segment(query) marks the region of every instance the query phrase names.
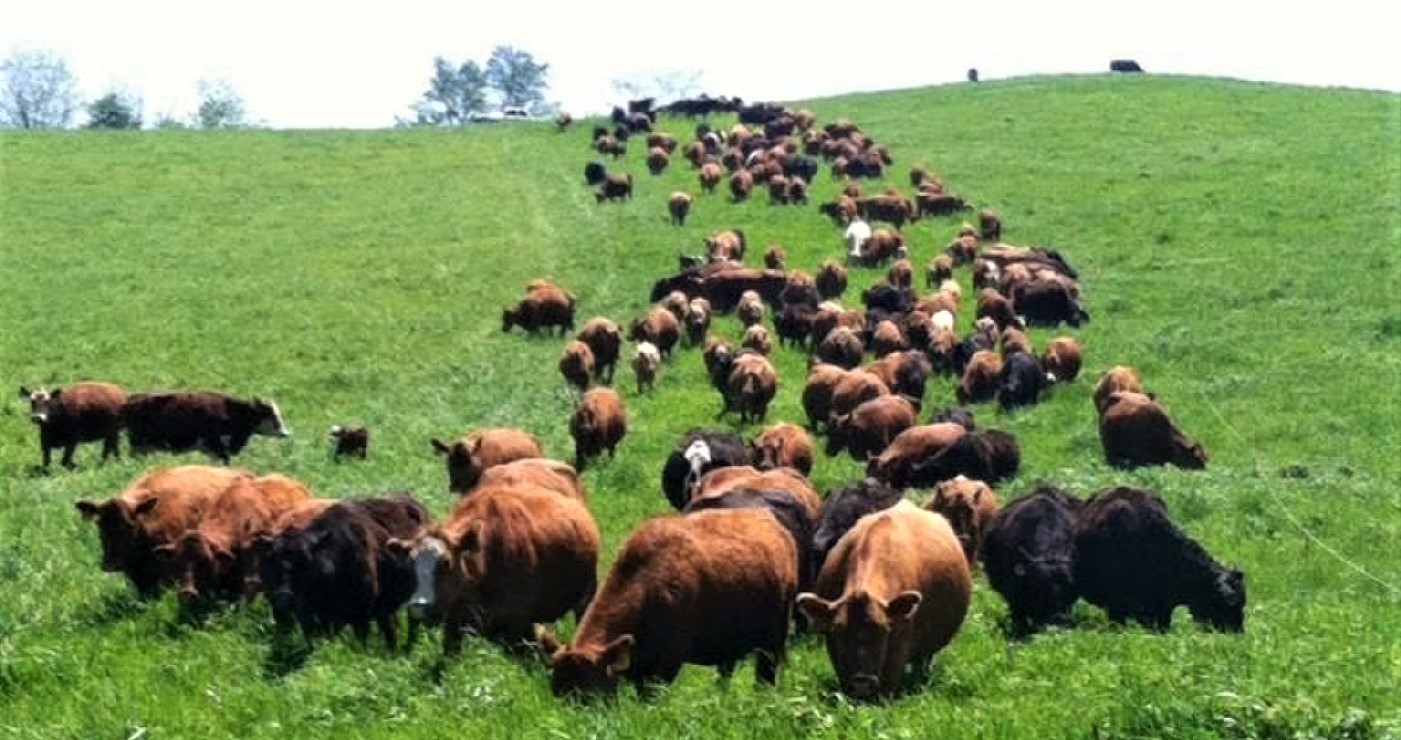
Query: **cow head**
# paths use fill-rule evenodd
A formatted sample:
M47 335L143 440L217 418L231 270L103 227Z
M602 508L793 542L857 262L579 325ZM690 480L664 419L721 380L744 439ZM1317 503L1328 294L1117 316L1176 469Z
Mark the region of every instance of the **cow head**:
M509 332L513 326L519 323L517 312L511 308L507 307L502 310L502 332Z
M391 538L385 542L385 550L391 558L412 565L416 586L407 606L412 616L419 621L435 621L441 615L439 579L441 568L450 567L451 552L446 540L434 534L414 540Z
M62 389L47 390L43 388L38 388L32 391L22 386L19 390L20 397L28 401L30 406L30 419L33 423L42 426L48 423L52 409L57 405L62 393Z
M551 689L556 696L575 696L585 697L614 694L620 678L631 666L636 641L633 635L625 634L600 647L559 647L553 650L551 657ZM542 641L542 647L547 647L548 641Z
M176 584L178 598L182 604L191 605L218 588L219 582L235 563L235 556L233 552L196 531L189 531L173 542L161 545L154 549L165 575Z
M479 437L468 440L458 440L449 445L435 439L429 440L437 454L445 456L448 475L450 492L464 493L475 487L484 469L476 455L481 443Z
M850 434L850 425L851 413L839 415L830 413L827 422L827 430L828 438L825 451L828 457L835 456L848 446Z
M1236 569L1213 569L1213 577L1210 583L1203 585L1192 594L1188 601L1189 610L1195 621L1217 630L1231 632L1242 632L1244 628L1246 597L1244 574Z
M685 478L684 487L688 492L696 486L702 476L711 465L712 461L712 451L709 444L703 439L695 439L682 453L682 457L687 462L688 470Z
M784 450L786 441L782 436L761 437L750 444L751 455L755 462L755 466L758 470L765 471L776 469L782 465L784 458Z
M1205 469L1208 461L1207 454L1200 443L1191 442L1184 439L1174 441L1174 458L1172 462L1177 466L1188 469Z
M287 624L301 609L303 584L333 575L336 569L334 553L325 551L319 546L328 539L328 533L321 530L289 529L275 536L259 536L252 544L259 564L259 576L262 588L278 624Z
M253 433L258 435L281 438L291 437L291 432L288 428L277 404L272 401L265 401L256 397L251 401L259 422Z
M102 549L102 570L109 572L121 572L136 555L141 545L140 521L156 508L159 500L155 498L147 498L134 505L120 498L114 498L100 503L87 500L78 500L74 506L84 519L96 521Z
M818 632L826 634L828 651L844 693L858 700L871 699L882 693L892 692L899 687L883 684L887 664L903 665L905 656L889 654L908 650L908 639L892 639L892 633L906 632L922 600L922 595L917 591L905 591L886 601L863 590L858 590L835 601L828 601L812 593L799 594L796 605Z

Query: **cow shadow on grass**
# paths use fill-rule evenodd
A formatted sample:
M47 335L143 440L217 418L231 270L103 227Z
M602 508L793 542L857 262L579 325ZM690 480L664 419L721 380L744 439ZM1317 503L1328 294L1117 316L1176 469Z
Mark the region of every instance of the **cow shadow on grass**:
M86 625L105 626L132 619L148 612L155 602L142 599L132 592L126 589L107 592L74 615L76 620Z

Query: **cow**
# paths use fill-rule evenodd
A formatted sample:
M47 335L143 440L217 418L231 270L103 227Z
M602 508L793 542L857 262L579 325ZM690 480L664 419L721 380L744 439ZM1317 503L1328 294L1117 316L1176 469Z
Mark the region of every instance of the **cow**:
M717 187L723 176L724 169L718 164L714 162L705 162L700 166L700 170L698 176L701 189L703 193L713 195Z
M764 356L772 355L773 343L766 328L759 323L747 327L740 343L741 348L750 349Z
M863 219L855 218L848 223L843 236L848 262L858 262L862 261L866 252L865 245L873 233L871 226Z
M610 388L600 387L586 392L576 406L570 425L570 433L575 443L576 456L574 466L580 471L584 470L588 459L600 455L605 449L613 459L616 448L627 432L627 413L622 399L616 391Z
M764 312L764 302L756 291L745 291L741 296L735 310L737 317L745 328L758 324L763 320Z
M801 402L808 420L807 428L815 432L828 421L830 415L831 401L837 385L849 372L845 369L836 365L818 362L810 368L801 397Z
M623 200L631 199L633 190L633 179L631 174L626 172L609 174L604 181L600 183L595 192L596 202L601 204L606 201Z
M182 392L132 394L121 408L122 422L126 428L132 454L139 455L155 451L182 452L198 448L225 464L242 450L253 435L286 438L291 434L276 403L255 397L246 401L215 392L188 391Z
M1041 364L1045 371L1047 382L1054 384L1074 381L1078 376L1081 366L1081 353L1079 343L1073 337L1061 336L1053 339L1048 343L1041 357Z
M865 348L863 342L856 332L846 327L838 326L830 331L814 348L813 355L817 361L835 365L849 370L858 367L864 358Z
M889 394L890 390L877 375L863 370L856 370L847 373L835 381L828 401L829 425L831 417L839 417L850 413L862 404L875 398Z
M423 534L430 517L423 505L405 493L377 498L340 500L303 525L257 540L262 583L279 630L298 624L308 644L318 637L329 637L348 625L362 644L368 639L370 624L376 624L387 648L397 647L397 611L412 597L416 582L413 568L386 545L392 539L416 539Z
M577 469L565 462L544 458L525 458L489 468L482 473L476 490L485 490L490 487L508 486L513 487L536 487L557 492L561 495L583 501L587 501L587 494Z
M905 485L928 486L962 475L995 485L1016 475L1020 467L1020 448L1013 434L1005 431L984 429L967 432L936 453L909 465Z
M514 306L503 309L502 316L502 331L507 333L515 326L519 326L532 335L538 334L541 329L557 328L560 336L574 329L575 323L574 318L576 303L575 297L567 291L552 285L544 284L536 287Z
M819 511L817 527L813 535L813 555L815 569L821 569L828 554L841 538L864 516L893 506L902 500L903 495L901 490L884 484L873 478L868 477L862 480L828 492Z
M668 207L671 224L678 226L683 226L691 208L693 200L689 194L681 191L676 191L671 194L668 200Z
M41 387L31 390L21 386L18 394L30 404L30 421L38 427L41 452L41 468L46 471L51 467L51 450L62 447L61 465L70 469L74 467L73 457L78 443L103 441L102 460L120 456L119 443L123 407L127 400L127 393L120 387L112 383L89 381L72 384L65 388L46 389Z
M310 493L304 484L281 475L272 475L255 479L244 477L237 478L211 502L196 526L188 530L171 542L157 546L154 551L167 578L176 584L177 597L184 608L193 608L213 598L233 599L250 596L244 589L248 574L243 567L251 562L250 551L254 538L270 530L282 515L310 499Z
M646 390L653 389L660 373L662 358L660 352L655 345L650 342L638 342L631 365L637 380L638 395L640 395Z
M767 269L772 269L781 270L785 269L786 257L786 253L783 247L777 244L772 244L766 250L764 256L764 264Z
M661 485L665 496L674 509L680 511L690 499L690 490L705 473L717 467L748 465L752 462L749 449L742 438L734 432L726 429L708 429L696 428L687 432L666 459L661 470Z
M869 221L882 221L890 223L898 229L902 229L906 222L914 220L917 216L912 202L908 199L900 196L880 195L857 200L858 215Z
M996 395L999 406L1005 412L1021 406L1031 406L1037 403L1048 384L1044 369L1034 355L1026 351L1014 351L1004 359L999 377Z
M1220 631L1243 632L1246 600L1244 573L1217 563L1204 548L1172 522L1163 499L1154 492L1138 488L1118 487L1095 492L1078 511L1075 533L1076 557L1074 575L1079 594L1089 602L1103 608L1111 621L1122 623L1132 619L1156 631L1168 631L1175 606L1186 605L1195 621Z
M354 426L333 425L328 433L333 444L332 449L332 461L339 462L344 457L354 457L362 460L366 459L370 435L368 428L362 425Z
M1099 435L1107 463L1113 467L1130 469L1142 466L1169 464L1186 469L1205 469L1208 458L1202 446L1180 431L1161 405L1144 394L1131 392L1115 392L1108 397L1099 418Z
M867 267L874 267L883 264L887 261L905 257L907 252L905 236L882 227L872 231L871 235L862 242L861 253L853 260L856 264Z
M667 150L658 146L654 146L649 149L645 162L650 173L654 176L662 174L670 163L670 156Z
M564 346L558 365L559 372L565 379L567 384L582 393L588 389L595 370L595 359L589 345L581 341L575 340Z
M741 168L734 172L729 181L729 186L733 202L739 202L748 198L752 191L754 186L754 177L753 173L746 169Z
M972 206L959 196L942 192L933 192L922 190L915 195L916 213L919 217L949 215L964 211L972 210Z
M686 336L691 346L702 344L710 328L712 317L711 305L707 299L698 297L690 300L688 304L685 325Z
M1130 366L1119 365L1111 368L1103 373L1097 381L1096 387L1093 393L1093 402L1098 413L1102 414L1111 395L1117 392L1124 392L1143 393L1151 398L1152 394L1144 393L1140 374L1136 369Z
M750 352L742 352L720 358L711 374L712 385L721 393L723 403L716 420L735 410L740 414L741 422L751 421L762 421L766 416L768 406L777 392L777 374L772 364L761 354Z
M838 298L846 291L848 279L847 272L844 266L832 260L826 260L820 266L815 278L815 283L819 296L824 300L830 300Z
M538 439L533 435L522 430L506 428L487 428L471 432L448 444L436 439L429 440L434 450L445 457L450 493L465 494L475 487L484 471L494 466L525 458L540 458L545 456Z
M934 655L950 643L963 624L971 600L972 580L969 567L954 532L945 517L904 502L862 519L836 544L817 578L813 591L800 594L795 604L819 632L826 634L827 650L844 694L861 701L895 694L901 689L907 667L922 679Z
M806 348L812 331L813 321L817 312L815 308L808 304L785 304L774 316L774 328L779 340L780 346L789 345Z
M1061 489L1043 485L1005 506L992 518L984 532L979 554L989 583L1009 606L1009 634L1018 638L1026 637L1048 625L1067 625L1070 621L1070 610L1079 597L1075 581L1076 559L1075 533L1078 511L1083 503Z
M593 356L594 379L606 384L611 384L619 357L623 339L622 331L616 323L606 317L596 316L587 321L575 336L576 340L588 346Z
M658 307L652 309L646 317L634 319L629 329L627 339L637 342L649 342L656 346L663 358L669 357L674 346L680 341L680 325L673 313L663 308Z
M1144 71L1136 60L1128 59L1115 59L1110 62L1109 68L1111 72L1124 73L1141 73Z
M599 162L594 161L586 164L584 171L584 178L587 185L591 187L596 186L605 181L608 176L605 165Z
M960 385L956 390L956 398L960 404L983 402L990 400L995 396L999 387L1003 361L996 352L989 350L981 350L974 353L965 367Z
M692 499L683 510L683 514L716 509L734 509L757 508L765 510L772 514L793 538L797 558L798 590L810 589L816 573L813 554L812 537L816 524L816 512L793 495L791 491L779 488L756 487L732 487L715 494Z
M848 414L833 415L828 424L828 438L825 452L830 457L838 454L845 448L854 460L861 461L872 459L884 451L897 436L914 425L916 418L916 409L908 399L897 395L882 395L859 404Z
M866 367L867 371L877 376L893 393L904 397L912 403L917 411L921 408L928 378L933 369L929 360L924 353L916 349L906 351L890 353L883 356L877 361Z
M911 426L896 436L877 457L869 461L866 475L898 488L903 488L915 485L911 479L911 471L914 465L937 454L953 444L968 432L963 426L955 423L943 422L924 425Z
M761 683L776 684L777 669L784 660L792 600L797 595L797 555L793 538L769 510L747 508L698 511L687 515L646 520L627 538L604 584L579 623L572 642L566 648L541 633L543 647L550 652L552 690L557 696L613 694L620 680L629 679L643 697L651 694L650 684L673 682L684 663L715 665L723 678L731 675L738 660L757 652L756 675Z
M778 468L764 472L750 465L716 467L709 471L696 482L690 493L690 501L723 495L727 491L739 488L750 488L783 491L801 505L815 519L820 512L821 498L809 480L794 468Z
M1039 280L1016 287L1011 293L1012 305L1016 314L1022 317L1026 324L1038 326L1056 326L1063 322L1075 328L1090 321L1090 315L1064 282Z
M947 406L932 412L930 419L931 423L937 423L946 422L959 424L969 431L976 429L975 417L972 411L962 407Z
M562 496L548 489L526 485L497 485L460 500L442 524L411 540L390 540L386 547L400 558L413 563L417 584L408 602L410 612L423 621L442 621L444 655L460 654L465 627L499 643L514 644L534 639L534 624L553 622L570 611L579 619L594 596L600 539L596 522L582 501Z
M926 269L925 280L926 288L931 288L947 280L952 279L954 266L953 260L948 254L938 254L933 257Z
M120 493L104 501L80 500L73 504L83 519L95 522L102 550L101 566L103 571L123 573L142 599L152 599L159 595L169 578L155 554L156 547L173 542L187 531L196 527L216 497L237 480L251 477L249 473L238 469L206 466L180 466L149 471L133 481Z
M1000 242L1002 238L1002 223L999 215L993 210L989 208L982 208L979 213L978 235L980 239L993 242Z
M978 553L983 533L998 510L998 500L992 489L982 481L960 475L936 485L925 508L942 514L947 519L957 535L971 570L976 568Z
M909 344L899 327L894 321L887 319L877 322L871 333L870 347L872 354L879 358L896 353L900 353L909 348Z
M976 318L988 317L993 319L999 332L1010 326L1021 326L1021 322L1017 317L1012 302L995 289L991 288L983 288L978 295L978 303L975 315Z
M803 428L797 425L786 423L766 426L749 443L751 457L759 470L771 470L783 467L793 468L806 476L811 474L813 463L813 447L811 438Z

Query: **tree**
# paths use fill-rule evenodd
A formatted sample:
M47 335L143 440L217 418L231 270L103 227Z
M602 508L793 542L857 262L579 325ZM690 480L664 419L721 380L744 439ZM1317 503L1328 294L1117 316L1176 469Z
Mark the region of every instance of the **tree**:
M89 120L86 127L94 129L140 129L142 125L141 101L132 95L112 91L88 104L87 109Z
M660 73L648 80L630 77L614 79L611 84L614 90L628 100L633 100L651 97L662 104L694 95L699 88L699 83L702 73L695 70L673 70Z
M196 117L199 127L206 129L235 128L245 128L251 125L247 117L242 98L228 81L221 80L215 81L199 81L198 88L201 101L197 110Z
M527 107L544 102L548 84L547 80L549 65L538 63L530 53L510 46L497 46L486 64L486 81L500 95L502 106Z
M488 85L484 71L476 62L470 60L459 66L442 57L435 57L434 62L434 75L421 100L415 105L416 125L451 126L462 126L472 114L484 112L487 108Z
M45 51L21 51L0 63L0 126L28 129L66 127L70 125L78 103L75 80L63 58L54 53Z

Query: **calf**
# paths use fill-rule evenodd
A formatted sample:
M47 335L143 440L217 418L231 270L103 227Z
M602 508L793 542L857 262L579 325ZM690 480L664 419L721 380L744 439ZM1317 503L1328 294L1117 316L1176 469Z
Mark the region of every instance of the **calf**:
M592 351L586 343L575 340L565 346L558 364L558 369L568 385L576 389L581 393L588 389L592 376L595 371L595 361Z
M716 665L723 677L731 675L737 662L751 652L757 652L756 674L759 681L773 685L785 654L791 604L797 592L797 552L792 536L768 510L747 508L698 511L685 516L650 519L637 528L624 544L601 590L581 619L570 646L564 647L543 635L542 645L551 652L551 685L555 695L613 693L621 679L628 679L643 696L650 692L649 684L673 682L684 663Z
M30 419L38 428L43 470L48 470L51 463L51 450L62 447L61 465L70 469L74 467L73 457L78 443L103 441L102 460L121 456L118 447L123 407L127 400L126 392L117 385L103 382L79 382L64 388L30 390L21 386L18 394L30 404Z
M390 540L386 547L398 557L413 562L417 585L409 601L410 611L421 619L443 621L443 652L448 655L459 654L465 628L499 642L514 644L534 638L534 624L553 622L571 610L579 619L594 596L600 539L596 522L583 502L543 488L526 485L497 485L460 500L444 523L413 540Z
M736 307L736 314L742 325L747 328L762 322L764 314L764 302L757 292L751 290L743 292Z
M1141 466L1170 464L1187 469L1205 469L1207 462L1207 455L1202 446L1180 431L1162 406L1146 395L1132 392L1115 392L1107 398L1099 419L1099 433L1106 460L1113 467L1132 469Z
M612 459L617 445L621 442L627 431L627 415L622 399L616 391L610 388L596 388L585 393L576 406L570 425L570 433L575 443L575 467L580 471L584 470L588 459L600 455L605 449Z
M364 426L349 426L335 425L330 428L329 435L333 443L332 456L333 461L339 462L342 457L354 457L362 460L366 459L369 440L369 429Z
M999 215L993 210L989 208L982 208L979 213L979 237L984 240L994 242L1000 242L1002 238L1002 223Z
M908 485L929 486L962 475L995 485L1016 475L1020 465L1020 449L1013 434L1000 430L975 430L966 433L935 454L917 462L909 467L906 481Z
M253 435L284 438L291 435L276 403L255 398L245 402L220 393L204 392L133 394L122 407L122 420L127 429L128 441L133 455L156 451L181 452L199 448L226 464L241 451Z
M772 269L781 270L785 269L786 259L786 252L781 245L775 244L769 246L766 250L764 256L764 264L767 269Z
M762 355L767 356L771 354L773 349L773 344L766 328L758 323L748 326L742 338L740 346L746 349L750 349Z
M749 449L740 435L729 430L713 429L692 429L686 433L664 462L661 472L661 485L665 496L674 509L681 510L689 500L691 489L705 473L718 467L748 465L751 461Z
M836 456L845 447L853 459L859 461L872 459L886 449L897 436L914 425L916 413L913 404L903 397L894 395L882 395L860 404L848 414L832 417L828 427L827 456Z
M945 516L959 539L970 568L976 568L978 553L983 533L998 510L998 501L992 489L985 482L961 475L936 485L926 508Z
M1069 624L1071 608L1079 596L1075 583L1076 556L1075 539L1076 513L1083 503L1059 489L1043 486L1004 507L992 518L983 534L980 555L989 584L1006 601L1009 611L1011 635L1025 637L1049 624Z
M637 379L638 394L641 395L646 390L654 389L660 371L662 358L660 352L655 345L650 342L644 341L638 343L631 365Z
M761 470L770 470L783 467L793 468L805 476L810 475L813 465L813 446L810 436L802 427L792 424L783 423L765 427L749 444L754 465Z
M969 567L952 528L942 516L905 502L864 518L838 542L823 567L812 591L798 595L796 605L820 633L826 633L827 649L843 692L860 701L894 694L901 689L907 666L922 678L934 655L950 643L963 624L971 600L972 582Z
M436 439L430 440L435 452L446 457L446 465L449 481L449 492L464 494L476 486L483 472L491 467L520 459L545 457L539 441L531 434L521 430L505 428L488 428L471 432L450 444L446 444Z
M1171 521L1165 503L1154 491L1119 486L1093 494L1079 511L1075 534L1075 581L1080 594L1088 601L1103 608L1112 621L1123 622L1132 619L1160 632L1169 630L1173 611L1178 604L1186 605L1196 621L1222 631L1243 632L1246 598L1243 572L1220 565L1197 543Z
M604 316L596 316L587 321L575 336L576 340L582 342L589 347L593 358L593 367L594 379L605 384L611 384L619 357L623 339L622 331L616 323Z

